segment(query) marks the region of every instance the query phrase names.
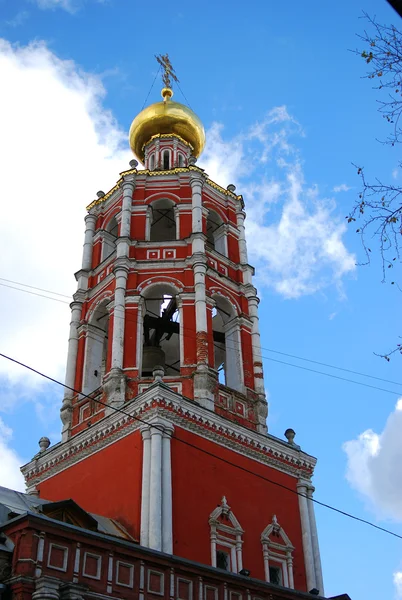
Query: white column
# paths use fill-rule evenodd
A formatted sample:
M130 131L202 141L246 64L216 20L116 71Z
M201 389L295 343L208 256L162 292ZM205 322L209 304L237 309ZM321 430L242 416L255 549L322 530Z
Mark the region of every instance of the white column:
M316 586L319 591L321 596L324 596L324 589L322 571L317 529L315 516L314 505L312 499L314 490L314 486L307 486L307 494L308 500L307 500L309 515L311 534L312 546L314 562L316 581Z
M172 482L171 459L171 437L174 429L173 426L169 426L165 425L162 441L162 551L173 555L173 535L172 512Z
M269 553L268 544L264 542L263 547L263 554L264 566L265 580L270 583L269 563Z
M112 369L123 369L124 330L125 320L125 295L128 272L128 268L119 266L114 270L116 281L114 295L113 326L112 351L112 358L111 365Z
M207 330L206 296L205 289L205 278L207 266L204 262L196 262L194 265L195 303L196 315L196 332L206 332Z
M236 213L237 219L237 224L239 231L239 246L240 264L248 264L247 247L246 243L245 230L244 222L245 218L245 214L242 210Z
M282 564L283 579L283 583L284 587L289 587L288 567L288 566L286 561L285 560Z
M93 214L89 213L85 218L86 225L84 243L83 250L82 269L87 270L91 270L92 262L93 239L94 235L97 217Z
M224 327L225 334L226 358L225 362L226 378L226 385L244 394L244 383L243 366L240 329L237 318L230 320Z
M237 566L237 570L238 574L242 569L243 567L242 558L242 543L241 539L238 538L236 541L236 552Z
M162 522L162 431L153 427L151 429L151 454L150 477L150 492L149 515L149 547L156 550L162 551L162 532L161 528Z
M192 233L202 233L202 194L203 178L201 173L192 173L190 177L190 182L192 190Z
M216 555L216 531L212 532L211 533L211 563L213 567L216 567L217 566Z
M254 379L255 391L261 394L265 394L262 363L261 349L259 328L258 307L259 301L256 296L248 297L249 309L249 315L252 321L252 330L251 334L252 340L252 349L254 373Z
M151 453L151 434L148 426L141 429L143 444L142 478L141 512L140 543L143 546L149 547L149 518L150 496L150 475Z
M82 307L82 302L73 302L70 304L71 310L71 318L68 345L67 363L66 367L65 384L70 387L74 388L78 347L78 328L80 323ZM65 388L64 398L72 398L75 391Z
M292 589L294 589L294 585L293 566L293 561L292 557L290 553L288 553L286 559L288 572L289 586Z
M118 243L117 244L117 258L124 257L128 257L129 253L129 245L131 226L131 216L132 212L131 210L133 193L135 182L132 175L131 178L124 180L123 186L123 196L119 238L125 238Z
M303 546L307 583L307 591L308 591L316 587L316 582L311 534L309 514L307 499L307 483L300 482L297 486L297 490L299 494L299 506L301 521Z

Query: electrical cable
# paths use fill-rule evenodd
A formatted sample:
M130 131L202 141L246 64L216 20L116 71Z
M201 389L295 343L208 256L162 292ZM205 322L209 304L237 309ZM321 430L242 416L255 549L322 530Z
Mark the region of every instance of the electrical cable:
M384 392L390 394L398 396L402 396L402 391L394 391L343 377L317 370L272 358L261 354L261 358L267 360L281 364L304 370L308 372L319 374L339 380ZM402 384L367 374L336 366L289 354L262 347L260 349L292 357L296 359L303 360L331 368L353 373L357 375L366 377L386 382L395 385L402 385ZM0 285L19 291L25 292L33 295L42 297L69 305L71 303L41 294L37 294L29 291L4 284L0 282ZM231 340L238 345L234 346L226 343L226 348L236 350L238 350L240 344ZM182 338L196 339L196 337L181 332ZM125 320L135 322L135 319L130 319L129 315L125 315ZM28 286L34 289L42 289L31 286ZM219 349L223 349L218 346ZM160 316L155 314L155 316Z
M152 90L158 75L160 73L161 67L160 65L159 68L155 75L153 82L142 106L141 111L143 110L148 99Z
M220 456L173 435L175 440L224 463L257 477L269 483L299 496L309 499L316 504L352 519L363 523L402 540L402 536L391 530L382 527L372 522L337 508L327 503L318 500L314 498L308 498L308 496L283 484L270 479L247 468L232 462ZM138 417L131 415L122 409L108 404L87 394L82 393L50 376L45 374L34 368L26 364L0 352L0 357L10 361L44 378L81 396L122 414L132 419L162 432L164 431L163 427L158 426Z
M72 296L63 294L49 290L30 285L3 278L0 277L0 281L4 281L8 283L12 283L12 284L21 286L40 291L49 293L58 296L66 298L71 300Z
M0 282L1 286L20 291L36 296L40 297L45 298L69 305L71 303L57 298L56 298L48 296L43 294L39 294L28 290L26 290L19 288L3 283Z

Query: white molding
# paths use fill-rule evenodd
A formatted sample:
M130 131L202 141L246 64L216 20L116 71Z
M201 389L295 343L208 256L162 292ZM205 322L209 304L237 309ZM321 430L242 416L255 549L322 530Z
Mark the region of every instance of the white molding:
M257 433L206 409L193 401L188 400L162 384L154 384L153 386L125 404L124 409L127 415L113 411L98 422L92 428L82 431L66 441L55 445L22 467L22 472L32 486L51 477L109 445L139 429L141 423L132 419L132 415L147 422L153 417L158 415L175 425L232 450L239 454L293 476L306 479L312 475L317 459L268 434Z
M223 496L221 502L210 515L209 519L211 547L211 565L216 567L216 560L217 546L221 546L229 548L230 552L230 571L236 573L240 572L243 567L242 554L242 546L243 542L242 538L244 531L227 502L225 496ZM222 523L219 519L223 515L231 522L231 527ZM223 535L225 532L232 536L229 538Z
M147 586L147 592L156 595L164 596L164 572L162 572L152 569L148 569ZM160 591L158 591L150 590L150 580L151 574L159 575L161 583L160 587Z
M94 579L96 580L100 580L101 576L102 558L102 556L89 552L84 552L82 571L82 575L88 578ZM86 569L86 565L87 557L97 558L97 567L96 576L88 574L85 570Z
M49 545L47 567L54 570L65 572L67 571L68 560L69 548L65 546L64 546L54 543L51 542ZM58 549L63 550L63 565L62 567L58 567L51 564L51 556L53 547Z
M123 561L117 560L116 563L116 568L115 581L116 585L119 585L124 587L133 588L134 582L134 574L135 570L134 565L131 564ZM124 583L120 581L119 580L119 573L120 565L126 567L130 570L129 583Z

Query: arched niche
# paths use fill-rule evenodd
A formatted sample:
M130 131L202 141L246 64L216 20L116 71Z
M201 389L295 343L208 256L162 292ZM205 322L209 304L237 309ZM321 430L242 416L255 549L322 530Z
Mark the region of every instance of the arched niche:
M90 394L100 386L104 375L105 375L108 361L108 344L109 322L109 312L107 308L110 298L107 298L98 305L91 315L87 325L84 366L83 383L82 391L86 394Z
M104 229L103 233L102 254L102 261L104 260L114 252L116 247L116 240L118 236L118 224L115 215L109 221Z
M224 296L216 292L212 297L215 303L212 313L212 321L214 345L214 368L219 372L219 381L228 387L240 392L244 392L244 382L242 358L240 329L237 312L233 304Z
M149 224L147 234L147 239L150 241L172 241L177 239L177 230L175 205L173 201L169 199L160 199L150 203L149 210Z
M217 212L212 209L209 209L207 219L207 225L206 229L207 239L207 247L208 247L225 256L228 254L227 249L227 244L226 227L224 222L221 216Z
M148 287L141 293L142 301L142 355L140 360L142 377L152 377L152 371L157 366L163 366L166 376L176 376L180 374L181 356L181 338L180 334L181 312L177 289L171 284L165 283L156 283Z

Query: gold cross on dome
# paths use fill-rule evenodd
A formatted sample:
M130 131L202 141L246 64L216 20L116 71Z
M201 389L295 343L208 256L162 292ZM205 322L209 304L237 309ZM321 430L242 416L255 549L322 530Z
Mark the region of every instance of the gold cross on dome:
M178 83L180 83L175 73L175 71L170 61L168 54L166 53L165 55L159 54L161 55L155 55L156 60L163 69L162 80L166 88L171 88L172 84L172 80Z

